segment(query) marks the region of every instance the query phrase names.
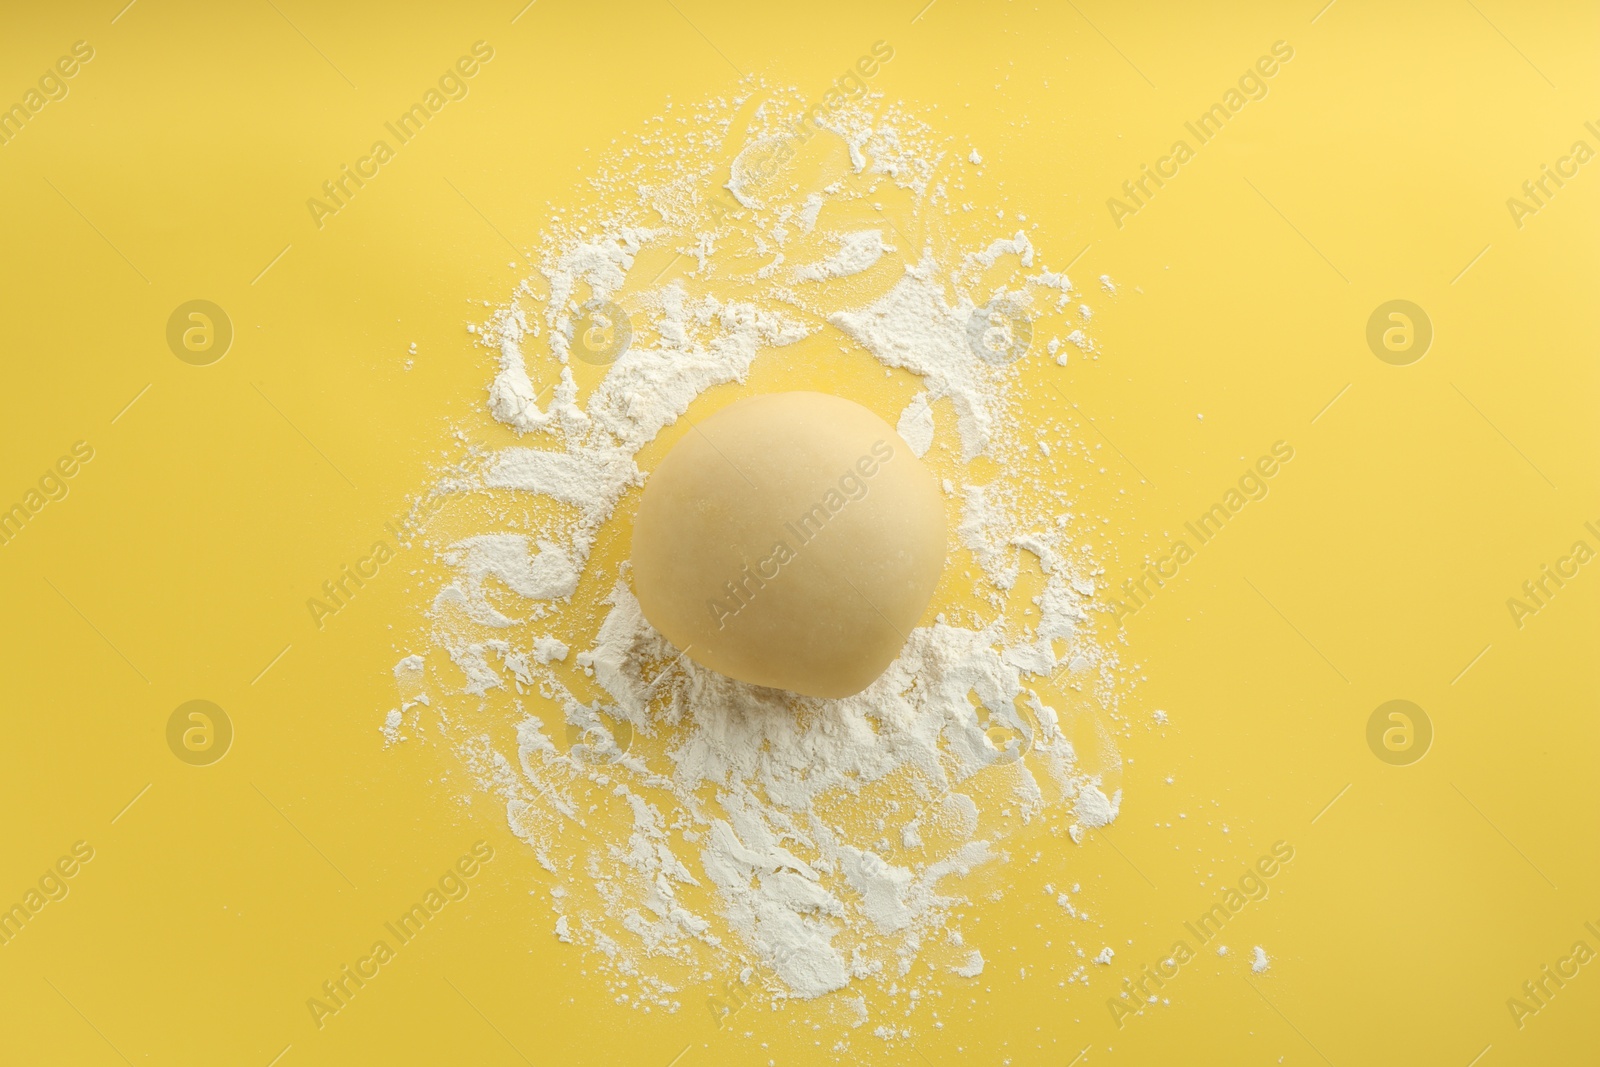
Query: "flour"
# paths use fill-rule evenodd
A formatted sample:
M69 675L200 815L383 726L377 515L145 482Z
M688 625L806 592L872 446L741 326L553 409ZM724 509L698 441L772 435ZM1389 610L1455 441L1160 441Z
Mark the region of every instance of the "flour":
M485 581L492 577L529 602L529 614L538 619L547 613L546 602L569 597L576 588L579 573L562 547L547 541L539 542L537 553L530 555L527 538L519 534L486 534L457 541L442 554L445 562L456 569L458 578L440 591L434 602L435 613L456 607L477 623L502 629L523 621L503 614L491 605L485 590Z
M894 248L883 243L881 230L869 230L841 235L838 252L818 262L796 268L793 275L797 281L817 281L846 277L863 272L876 264L886 252L894 252Z
M800 210L798 217L803 230L808 233L814 231L823 203L823 197L816 193L811 193L806 198Z
M1078 793L1075 805L1075 810L1080 824L1086 828L1093 829L1109 824L1115 817L1120 807L1121 791L1117 790L1110 799L1095 785L1085 785Z
M1097 565L1068 535L1072 518L1056 464L1091 447L1063 438L1039 448L1012 393L1022 374L1059 373L1042 350L1006 366L981 357L969 342L968 322L994 294L1062 316L1071 285L1023 230L964 243L945 236L886 244L883 227L861 228L863 214L892 215L895 233L929 233L971 176L945 171L950 145L904 110L861 99L834 108L814 145L843 142L844 156L818 155L814 182L781 170L802 96L747 88L740 97L673 114L596 170L603 204L550 226L538 271L472 332L497 362L486 411L523 442L470 453L438 482L437 492L483 501L472 533L436 547L443 572L425 610L430 651L396 665L402 687L432 689L436 724L412 731L444 738L546 872L544 935L590 955L619 998L641 1010L734 1009L715 990L759 984L771 1001L828 999L843 1027L866 1023L865 985L913 1014L943 973L975 979L985 968L981 950L965 947L952 918L1007 859L1006 841L1032 823L1064 844L1116 818L1122 794L1103 778L1121 765L1108 741L1091 773L1068 738L1068 725L1118 703L1118 657L1093 639ZM899 658L860 695L825 701L742 684L697 665L647 625L632 591L628 569L597 549L628 537L625 518L647 476L636 457L711 388L745 382L757 360L792 363L799 344L822 335L837 346L842 367L904 370L918 384L898 419L899 432L919 456L933 454L959 520L952 523L951 581L966 567L978 608L934 605L938 620L911 631ZM573 322L589 301L615 301L631 319L631 345L600 369L574 364ZM955 438L942 442L933 406L946 400ZM384 736L398 738L404 721L389 718ZM898 1020L885 1040L910 1037ZM1074 922L1088 918L1060 895Z
M935 432L933 413L928 401L928 393L923 391L917 393L901 414L897 426L897 431L919 458L925 456L932 446Z
M829 316L829 321L887 366L904 368L921 377L932 400L948 396L955 407L963 460L970 462L988 449L996 429L1004 370L976 357L968 345L967 324L977 306L967 295L959 296L955 307L947 302L939 265L928 252L918 264L906 267L904 276L886 295L859 311L841 311Z

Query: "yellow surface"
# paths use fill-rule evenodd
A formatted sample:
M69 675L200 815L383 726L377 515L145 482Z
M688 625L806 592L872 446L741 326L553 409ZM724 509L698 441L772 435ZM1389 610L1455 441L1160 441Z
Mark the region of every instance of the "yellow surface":
M0 43L0 99L17 101L79 39L95 54L0 152L5 224L0 506L10 507L81 440L94 455L0 552L6 745L0 751L0 899L17 902L79 840L94 854L0 953L0 1062L93 1064L634 1063L815 1062L832 1040L753 1007L721 1031L698 1003L671 1017L612 1005L578 954L552 939L536 866L490 802L467 805L441 746L382 750L376 726L395 699L389 671L421 593L403 556L317 630L304 600L369 549L477 413L491 368L463 331L470 301L501 300L516 274L506 267L609 143L664 106L728 90L737 69L819 88L879 38L897 49L873 87L939 113L936 126L982 147L989 172L1055 251L1089 246L1073 277L1113 276L1124 289L1096 318L1103 355L1056 378L1127 460L1103 498L1113 584L1133 576L1280 439L1296 450L1270 487L1122 626L1145 681L1133 698L1121 819L1081 847L1013 841L1007 905L974 912L990 964L979 982L947 986L942 1031L920 1023L916 1051L932 1063L1098 1063L1567 1064L1593 1060L1600 967L1590 962L1519 1028L1506 1002L1600 926L1593 776L1600 566L1589 562L1519 627L1505 602L1580 539L1600 549L1595 420L1600 163L1590 162L1519 226L1505 201L1583 140L1600 149L1593 9L1472 2L1240 5L932 4L787 5L758 16L731 2L421 6L138 3L17 8ZM1116 1027L1105 1001L1280 840L1295 854L1226 926L1229 958L1205 950L1162 990L1172 1000ZM304 1003L480 838L496 850L470 888L319 1031ZM495 53L435 122L319 230L304 204L476 40ZM1295 56L1120 229L1105 204L1280 39ZM1076 879L1117 957L1086 986L1061 987L1063 914L1039 887ZM236 334L225 357L206 367L175 359L164 334L173 309L198 298L225 308ZM1390 699L1413 700L1433 723L1432 751L1410 767L1382 762L1367 745L1368 717ZM167 747L168 717L195 698L224 708L236 735L220 763L188 766ZM1435 336L1421 361L1391 366L1366 346L1368 315L1393 298L1425 308ZM1257 943L1274 957L1265 976L1243 965Z

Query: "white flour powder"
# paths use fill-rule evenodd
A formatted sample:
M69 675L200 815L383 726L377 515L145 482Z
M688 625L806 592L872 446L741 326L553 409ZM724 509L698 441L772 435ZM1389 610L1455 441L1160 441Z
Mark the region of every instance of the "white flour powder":
M904 110L859 100L827 115L826 130L802 144L791 134L800 96L753 90L696 110L672 107L595 172L600 206L552 218L539 273L473 331L499 358L487 411L523 443L469 454L438 489L471 502L474 532L438 549L450 573L427 603L428 650L397 667L405 703L383 726L391 743L422 735L446 740L544 867L542 928L601 968L619 1001L646 1010L733 1009L728 987L759 983L775 1001L875 986L874 1010L937 1015L938 984L981 975L984 952L965 944L955 914L1025 823L1064 842L1117 816L1116 755L1102 730L1097 773L1085 772L1064 727L1117 704L1116 658L1093 642L1088 625L1097 568L1075 536L1062 457L1091 454L1058 424L1030 424L1013 394L1024 375L1060 374L1040 345L1011 366L980 358L968 328L980 306L1000 294L1081 340L1089 310L1024 231L965 241L953 235L972 175L959 154ZM627 520L645 478L634 458L711 387L745 381L755 360L904 369L919 385L898 417L899 432L940 474L951 497L952 554L937 622L913 631L899 659L863 694L829 702L741 684L697 666L648 626L631 592L627 565L591 563L626 553ZM609 366L576 363L574 321L592 300L620 304L631 318L632 344ZM867 1001L851 991L831 1016L856 1027L868 1021Z

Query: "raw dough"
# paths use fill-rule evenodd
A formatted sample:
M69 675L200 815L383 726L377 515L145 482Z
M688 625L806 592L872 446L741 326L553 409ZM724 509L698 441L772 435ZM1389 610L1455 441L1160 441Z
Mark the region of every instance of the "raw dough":
M746 682L829 699L849 696L865 688L892 662L932 599L946 556L946 522L942 497L930 473L894 429L866 408L837 396L811 392L787 392L739 400L689 430L648 478L633 532L633 574L636 593L646 619L686 655L707 667Z

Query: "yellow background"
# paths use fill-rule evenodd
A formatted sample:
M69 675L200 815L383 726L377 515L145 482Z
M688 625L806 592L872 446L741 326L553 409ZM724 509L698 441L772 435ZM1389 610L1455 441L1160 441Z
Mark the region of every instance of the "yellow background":
M1595 292L1600 276L1600 163L1590 163L1519 229L1504 203L1600 119L1593 8L1483 0L1277 4L805 4L752 12L746 3L354 5L113 2L13 9L0 42L0 99L9 104L80 38L96 55L0 154L4 207L0 503L9 507L79 439L96 455L0 554L5 744L0 749L0 902L16 901L78 839L96 855L0 955L0 1062L89 1064L622 1063L816 1062L833 1039L754 1008L720 1031L700 1004L649 1016L612 1004L577 952L552 939L536 866L491 802L466 805L440 746L380 748L400 627L425 593L402 560L317 631L303 601L367 548L458 445L451 426L477 416L493 368L462 328L520 276L507 266L610 143L664 106L728 91L739 71L820 89L879 38L897 50L873 88L939 114L934 125L982 148L987 169L1055 251L1089 246L1073 278L1114 277L1122 295L1097 302L1101 357L1058 379L1134 470L1104 502L1118 583L1282 438L1297 454L1255 502L1124 627L1145 680L1129 710L1122 816L1104 836L1001 869L1007 902L981 909L984 976L946 987L943 1031L919 1022L915 1052L931 1063L1103 1063L1562 1064L1594 1061L1600 965L1590 964L1519 1030L1505 1003L1600 921L1594 776L1600 565L1590 564L1519 630L1505 602L1599 520ZM1189 963L1156 1006L1118 1031L1105 1000L1279 839L1296 856L1226 930L1233 955ZM498 850L473 887L319 1032L304 1002L480 837ZM496 49L470 88L319 231L304 202L477 39ZM1104 203L1280 39L1295 59L1140 212L1116 228ZM1064 915L1040 887L1076 879L1117 959L1065 990ZM198 297L225 307L236 333L225 359L201 368L174 359L163 336L172 309ZM1380 363L1363 339L1371 310L1398 297L1423 306L1436 331L1430 352L1409 367ZM1368 715L1394 697L1417 702L1434 723L1433 750L1413 766L1387 766L1366 747ZM194 697L222 705L237 733L221 763L191 768L166 748L167 716ZM910 1063L861 1031L855 1055ZM1256 943L1275 958L1264 976L1244 966Z

